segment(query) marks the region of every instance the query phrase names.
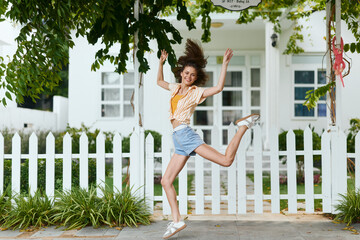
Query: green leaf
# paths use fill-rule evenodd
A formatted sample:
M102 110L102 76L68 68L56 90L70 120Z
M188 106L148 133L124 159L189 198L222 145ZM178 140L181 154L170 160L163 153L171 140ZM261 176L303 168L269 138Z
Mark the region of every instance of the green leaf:
M8 99L12 100L11 94L7 91L6 90L5 94Z
M344 44L344 51L347 52L349 51L350 47L351 46L347 43L348 44Z
M355 43L351 43L350 48L351 53L354 53L356 49L356 44Z

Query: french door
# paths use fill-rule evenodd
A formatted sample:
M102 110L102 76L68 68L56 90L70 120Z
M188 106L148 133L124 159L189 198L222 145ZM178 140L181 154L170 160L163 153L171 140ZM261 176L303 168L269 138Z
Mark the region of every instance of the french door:
M230 123L234 122L238 119L251 113L260 113L260 99L261 95L260 84L260 68L250 68L248 69L244 66L229 66L227 71L224 88L222 92L214 96L207 98L202 104L198 105L192 119L192 122L195 128L200 128L204 134L204 140L207 144L211 144L211 129L216 125L220 130L220 143L224 145L228 145L227 138L227 129ZM206 70L209 77L209 80L204 87L206 88L216 86L219 80L221 70L221 66L208 66Z

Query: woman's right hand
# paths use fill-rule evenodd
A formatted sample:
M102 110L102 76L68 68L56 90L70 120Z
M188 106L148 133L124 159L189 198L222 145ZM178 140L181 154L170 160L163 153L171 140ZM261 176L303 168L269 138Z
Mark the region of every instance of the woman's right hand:
M165 50L161 50L160 63L164 63L166 60L168 56L168 54Z

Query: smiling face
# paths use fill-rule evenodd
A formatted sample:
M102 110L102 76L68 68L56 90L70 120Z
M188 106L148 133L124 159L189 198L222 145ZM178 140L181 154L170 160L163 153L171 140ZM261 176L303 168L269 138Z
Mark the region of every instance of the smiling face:
M186 66L182 72L180 74L182 78L182 83L184 83L189 86L190 86L196 81L197 77L197 72L195 68L190 66Z

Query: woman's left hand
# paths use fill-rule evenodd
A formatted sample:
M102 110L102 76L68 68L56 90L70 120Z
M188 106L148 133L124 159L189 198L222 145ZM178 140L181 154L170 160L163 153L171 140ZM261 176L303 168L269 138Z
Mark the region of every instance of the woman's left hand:
M228 48L225 53L223 57L223 64L229 65L228 64L230 61L233 55L233 50L232 50Z

